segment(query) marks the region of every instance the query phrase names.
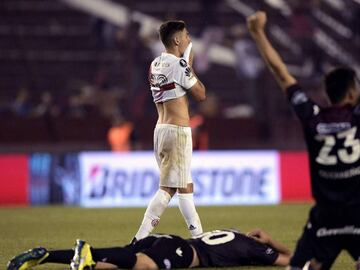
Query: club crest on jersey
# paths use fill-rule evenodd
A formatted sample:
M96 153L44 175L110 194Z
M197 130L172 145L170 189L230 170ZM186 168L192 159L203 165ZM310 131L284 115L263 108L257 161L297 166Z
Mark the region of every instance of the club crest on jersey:
M185 59L180 59L180 65L185 68L186 66L187 68L187 63Z
M151 221L151 223L152 227L156 227L159 223L159 219L155 219Z
M150 74L150 82L151 86L156 87L160 87L162 85L167 83L168 82L168 78L165 75L161 74Z

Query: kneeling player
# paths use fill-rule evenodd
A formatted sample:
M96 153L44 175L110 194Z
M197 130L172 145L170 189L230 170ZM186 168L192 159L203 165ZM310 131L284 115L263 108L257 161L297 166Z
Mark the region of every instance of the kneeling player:
M132 245L131 244L124 247L104 248L97 249L93 248L87 243L81 240L76 240L76 245L74 250L60 250L48 251L44 248L35 248L21 254L13 258L8 264L8 270L25 270L37 265L47 263L55 263L70 264L72 270L95 269L159 269L205 267L226 267L252 265L277 265L284 266L288 265L291 253L285 246L271 238L268 234L263 231L258 229L253 231L247 235L241 233L235 230L218 230L201 234L199 237L188 239L186 240L174 235L168 235L158 234L149 236L139 241Z

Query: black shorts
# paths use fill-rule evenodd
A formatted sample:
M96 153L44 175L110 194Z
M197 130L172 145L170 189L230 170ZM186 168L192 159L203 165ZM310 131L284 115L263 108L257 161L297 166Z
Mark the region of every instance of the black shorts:
M316 206L311 209L309 219L306 225L305 225L303 233L297 244L293 257L291 259L290 266L302 268L306 262L312 259L315 259L322 264L322 270L330 269L334 261L342 250L347 250L354 260L358 260L360 256L360 223L359 212L345 213L338 212L334 214L333 212L320 210Z
M150 247L139 252L143 253L150 257L157 265L161 269L186 268L188 268L191 264L194 256L192 247L183 239L177 236L171 235L157 235L158 239L155 240Z

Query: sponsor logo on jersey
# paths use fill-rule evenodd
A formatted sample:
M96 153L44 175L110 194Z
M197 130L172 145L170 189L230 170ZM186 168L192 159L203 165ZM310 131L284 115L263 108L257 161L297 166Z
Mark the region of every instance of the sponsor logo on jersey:
M186 66L187 68L187 64L186 60L182 59L180 59L180 65L185 68Z
M342 171L331 171L319 170L319 175L324 178L331 179L339 180L343 179L347 179L355 177L360 175L360 166L356 167L354 167L348 170Z
M274 253L274 250L271 248L267 248L265 252L267 255L270 255Z
M351 226L347 226L340 228L333 228L329 229L325 228L319 228L316 233L317 237L322 237L338 235L360 235L360 228L354 227L352 224Z
M187 77L191 77L191 70L188 66L185 70L185 74Z
M320 134L325 134L336 133L341 131L346 130L351 128L351 123L347 122L334 122L332 123L321 123L317 124L316 129L316 131Z

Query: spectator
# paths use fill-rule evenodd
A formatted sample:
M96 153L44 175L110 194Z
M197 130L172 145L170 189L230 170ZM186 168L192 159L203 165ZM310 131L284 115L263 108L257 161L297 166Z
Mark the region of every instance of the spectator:
M204 117L200 114L198 113L193 115L190 119L190 125L192 132L193 150L208 150L209 146L209 135L205 125L205 121Z
M32 106L30 97L30 93L28 89L27 88L23 88L19 90L15 99L13 103L11 104L10 109L15 115L28 117L32 110Z
M112 127L109 129L108 134L108 142L110 146L112 151L120 152L124 152L131 151L135 145L137 140L136 137L134 130L134 126L132 122L128 121L124 118L121 116L115 116L112 122Z
M45 92L43 92L41 96L41 100L39 104L35 107L32 113L32 115L36 117L41 116L47 116L45 115L54 116L58 116L60 113L60 109L54 102L53 94L47 91Z

